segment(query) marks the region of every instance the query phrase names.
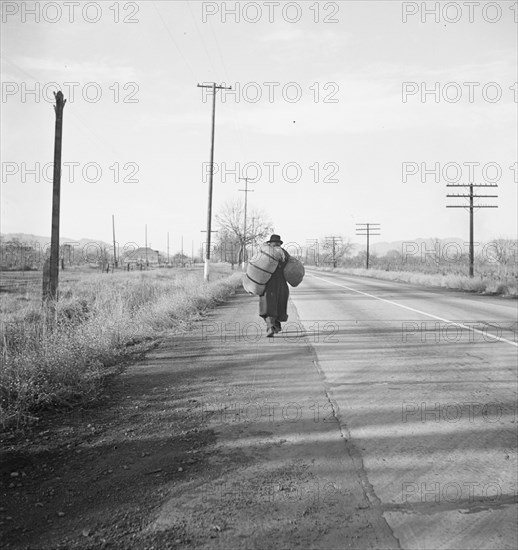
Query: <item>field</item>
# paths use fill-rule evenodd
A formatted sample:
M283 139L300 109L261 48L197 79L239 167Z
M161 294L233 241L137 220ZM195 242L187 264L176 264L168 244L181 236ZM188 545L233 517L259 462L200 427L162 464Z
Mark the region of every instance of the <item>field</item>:
M448 256L445 245L441 250L440 244L429 243L414 255L403 255L399 250L392 250L384 256L370 255L369 270L365 269L366 261L365 253L352 257L341 257L337 263L337 270L345 273L411 283L423 286L434 286L465 291L516 297L518 293L518 264L516 254L516 242L508 239L495 239L483 254L474 255L474 277L469 277L469 258L465 253ZM321 264L326 270L330 265ZM453 249L457 252L461 249Z
M23 426L36 420L38 411L45 408L68 406L95 399L105 375L116 370L129 358L149 347L152 342L162 335L186 331L194 320L201 318L206 310L229 296L240 282L241 274L231 272L230 267L214 265L212 280L207 285L203 280L203 270L199 268L185 269L160 269L138 272L93 273L85 268L63 273L60 279L59 300L44 308L41 301L41 272L10 273L1 279L0 294L2 313L0 351L2 359L0 367L0 427Z
M324 267L319 269L325 271L333 271L348 274L401 282L405 282L422 286L437 287L487 294L507 296L516 298L518 295L518 280L516 276L503 276L479 275L472 278L464 274L452 273L425 273L418 271L405 271L370 268L368 270L364 268L341 268Z
M41 291L42 283L42 271L0 271L0 293L14 292L18 294L22 294L27 291L32 290L37 292ZM77 280L84 274L91 274L91 270L87 268L77 269L78 268L60 274L60 283L66 283Z

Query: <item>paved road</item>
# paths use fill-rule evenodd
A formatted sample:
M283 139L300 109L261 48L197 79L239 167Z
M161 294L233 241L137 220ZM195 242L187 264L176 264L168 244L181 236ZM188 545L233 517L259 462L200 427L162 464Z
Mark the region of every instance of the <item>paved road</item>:
M352 442L372 501L381 506L384 516L403 548L501 549L518 547L517 482L517 301L435 289L423 289L404 284L314 271L309 271L301 287L291 290L292 302L301 320L287 325L284 338L298 338L304 331L315 349L317 366L322 372L344 436Z

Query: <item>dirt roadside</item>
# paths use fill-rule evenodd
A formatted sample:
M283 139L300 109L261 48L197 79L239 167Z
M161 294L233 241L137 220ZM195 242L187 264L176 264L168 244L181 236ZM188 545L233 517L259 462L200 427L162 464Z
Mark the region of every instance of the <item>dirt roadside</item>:
M262 321L257 315L257 301L240 291L187 334L168 338L107 385L101 405L50 418L27 438L1 441L0 470L0 546L4 548L150 548L400 548L382 516L375 496L364 475L358 452L342 435L311 347L296 325L297 314L290 302L288 332L266 340Z

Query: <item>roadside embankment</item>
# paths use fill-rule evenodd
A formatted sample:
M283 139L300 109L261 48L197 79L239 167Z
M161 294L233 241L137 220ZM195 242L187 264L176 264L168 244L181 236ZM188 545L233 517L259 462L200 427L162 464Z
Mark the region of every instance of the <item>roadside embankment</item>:
M96 399L104 378L137 354L147 349L160 337L169 332L181 332L189 329L193 321L202 317L208 309L228 298L240 283L241 273L233 273L225 266L215 270L213 283L205 284L201 270L159 270L127 273L121 271L114 274L83 274L78 280L61 284L59 300L48 307L42 307L39 289L24 294L2 295L3 318L1 326L0 351L2 360L0 367L0 427L22 427L35 422L43 409L69 407Z

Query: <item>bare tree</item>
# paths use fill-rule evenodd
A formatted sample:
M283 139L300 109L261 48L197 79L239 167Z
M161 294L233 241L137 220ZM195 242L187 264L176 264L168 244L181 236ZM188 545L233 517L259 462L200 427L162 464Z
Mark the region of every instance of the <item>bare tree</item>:
M219 230L217 238L217 248L216 252L219 256L220 261L230 263L233 270L235 265L239 263L239 252L241 248L241 243L238 236L226 229L223 228Z
M244 203L239 198L231 201L227 201L216 215L216 219L219 229L218 244L220 248L227 249L227 252L233 248L238 247L237 254L237 264L242 262L247 248L255 248L259 242L266 239L273 230L271 222L263 212L255 210L248 211L247 220L246 235L245 237L244 216Z
M319 248L319 263L332 263L333 265L340 264L344 264L346 257L350 255L353 250L355 245L348 238L346 239L341 236L332 237L321 240Z
M486 244L479 255L479 263L490 268L493 267L497 272L501 274L516 273L518 265L517 259L518 241L512 239L508 239L500 237Z

